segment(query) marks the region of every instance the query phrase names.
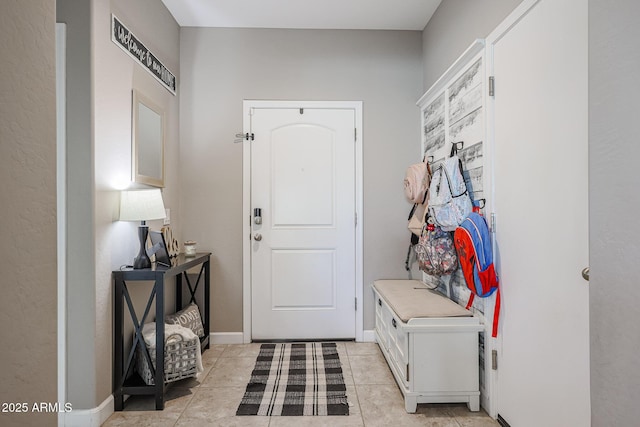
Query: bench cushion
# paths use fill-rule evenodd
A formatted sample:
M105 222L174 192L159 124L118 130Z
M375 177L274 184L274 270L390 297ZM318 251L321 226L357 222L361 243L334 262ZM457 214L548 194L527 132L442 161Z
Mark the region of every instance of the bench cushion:
M406 323L412 318L462 317L466 317L473 316L471 312L448 298L438 293L427 288L425 284L417 280L375 280L373 286L379 294L402 321Z

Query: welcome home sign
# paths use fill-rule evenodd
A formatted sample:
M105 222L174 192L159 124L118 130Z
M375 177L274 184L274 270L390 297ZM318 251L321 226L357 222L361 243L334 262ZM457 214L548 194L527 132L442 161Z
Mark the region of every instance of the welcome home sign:
M159 59L148 50L145 45L112 14L112 41L127 53L148 71L168 90L174 95L176 94L176 77L161 63Z

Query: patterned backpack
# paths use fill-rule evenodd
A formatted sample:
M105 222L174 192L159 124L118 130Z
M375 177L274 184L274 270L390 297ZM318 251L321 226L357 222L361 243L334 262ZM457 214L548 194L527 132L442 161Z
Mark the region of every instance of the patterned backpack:
M490 296L497 290L494 313L492 336L496 338L497 334L500 306L500 296L498 284L498 278L495 271L490 234L485 218L478 213L472 212L454 232L454 243L460 264L467 286L471 292L466 308L468 309L472 306L475 295L484 298Z
M414 248L418 262L419 269L432 276L441 276L450 274L456 270L458 264L458 260L451 232L447 232L436 226L428 219L426 224L424 225L422 234L418 242Z

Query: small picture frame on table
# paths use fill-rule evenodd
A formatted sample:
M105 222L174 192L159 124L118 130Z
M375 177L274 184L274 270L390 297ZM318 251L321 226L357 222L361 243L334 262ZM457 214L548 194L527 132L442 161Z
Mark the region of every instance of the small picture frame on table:
M152 246L147 249L148 256L155 255L156 263L164 266L171 267L171 262L164 237L164 234L160 231L150 231L149 234L151 240Z

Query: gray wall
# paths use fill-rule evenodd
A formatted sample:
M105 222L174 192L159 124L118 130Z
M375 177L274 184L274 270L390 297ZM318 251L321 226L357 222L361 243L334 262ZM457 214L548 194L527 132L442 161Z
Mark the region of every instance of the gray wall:
M378 278L405 278L404 261L409 236L406 226L406 217L410 207L403 197L402 183L406 167L419 157L419 113L415 103L422 93L421 76L421 32L228 29L181 28L181 64L183 76L181 87L181 177L182 229L184 238L198 241L199 248L213 251L212 272L212 332L242 332L242 145L233 143L234 135L242 130L242 99L313 100L363 100L364 110L364 328L373 330L373 300L368 284Z
M0 4L0 56L2 60L0 71L0 216L0 257L4 266L1 280L0 315L2 348L0 352L0 403L28 402L30 413L33 402L57 402L57 356L56 186L55 6L53 2L42 0L3 0ZM20 413L0 413L0 426L32 426L55 425L57 414Z
M522 0L444 0L440 5L423 31L423 83L425 91L435 82L475 39L486 37Z
M637 47L640 31L637 24L640 18L640 3L634 0L617 1L614 8L608 0L589 0L589 104L590 242L590 266L591 398L593 427L637 425L640 414L640 373L637 350L640 346L640 327L636 319L640 316L640 288L638 284L638 261L640 257L640 222L636 219L640 208L638 192L638 159L640 155L638 140L638 114L640 54Z
M110 39L111 13L115 14L180 81L179 48L179 26L160 0L92 0L92 33L94 141L95 255L95 300L97 309L95 315L96 402L93 407L103 402L112 393L112 306L113 294L112 271L125 264L131 264L138 251L137 223L115 221L119 207L119 189L141 187L130 182L131 172L132 90L136 89L165 111L165 186L162 191L165 206L172 211L172 226L179 235L180 216L179 201L179 96L174 96L149 73ZM130 285L138 314L142 314L150 291L139 283ZM165 293L165 312L173 312L172 288L168 287ZM163 225L161 220L147 222L151 230L159 230Z
M67 22L67 120L68 140L67 167L68 259L67 302L68 329L67 356L67 398L76 410L98 407L112 392L112 311L113 289L111 272L122 265L131 264L138 250L137 224L116 221L119 204L119 189L141 187L130 182L131 176L132 89L137 89L165 109L167 116L165 148L165 187L163 191L165 206L172 209L173 219L179 219L178 145L179 97L171 94L127 54L111 41L110 29L112 12L179 78L179 26L160 1L95 0L80 3L73 0L57 0L58 22ZM131 290L136 308L143 312L149 285L134 285ZM162 221L153 221L148 224L153 229L160 229ZM179 235L179 222L173 225ZM172 300L169 296L166 307L170 307Z

